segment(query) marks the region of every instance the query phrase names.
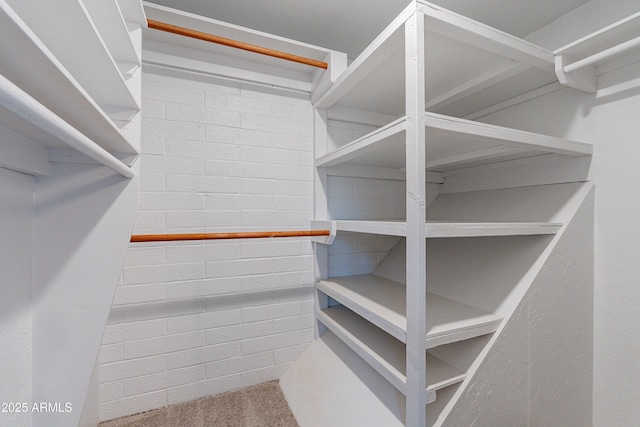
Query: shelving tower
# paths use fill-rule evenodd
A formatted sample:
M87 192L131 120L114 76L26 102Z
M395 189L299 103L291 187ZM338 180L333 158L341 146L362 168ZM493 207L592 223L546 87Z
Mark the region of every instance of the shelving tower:
M587 164L593 149L587 144L472 120L509 106L515 101L557 83L555 54L505 33L423 1L414 1L396 18L323 94L311 96L315 107L315 218L311 228L331 229L331 237L315 239L318 337L281 379L282 388L301 426L435 426L448 425L472 384L478 386L482 370L489 368L492 359L514 344L504 329L526 327L526 321L512 320L533 292L539 290L546 270L552 270L557 263L590 258L593 184L578 173L568 178L550 172L558 163ZM374 186L383 181L405 181L404 218L390 217L379 211L346 215L332 203L332 176L371 179ZM372 271L332 275L330 243L363 234L397 238L397 243ZM592 272L572 270L562 282L588 300ZM331 133L335 122L355 125L362 135L342 144ZM572 324L548 333L583 335L589 325ZM476 183L479 171L493 170L494 182ZM447 189L449 176L467 185ZM572 250L559 261L557 251L568 244ZM535 171L527 177L514 178L522 168ZM567 230L583 226L579 239ZM576 310L590 312L592 306L585 304Z

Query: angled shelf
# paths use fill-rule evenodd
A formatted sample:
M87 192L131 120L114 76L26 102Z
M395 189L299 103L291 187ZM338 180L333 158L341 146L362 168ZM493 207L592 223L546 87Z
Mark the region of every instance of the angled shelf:
M335 306L316 312L317 318L338 337L378 372L404 394L406 394L406 354L405 347L401 342L347 308L343 306ZM427 399L426 404L432 403L435 399L437 390L464 380L467 375L427 352Z
M125 81L109 50L83 4L79 0L61 2L50 0L40 1L37 7L32 7L31 3L18 0L11 0L9 3L21 20L60 62L63 66L86 91L93 100L113 119L126 120L130 119L140 110L140 106L131 90ZM52 26L52 21L59 24Z
M313 102L316 108L327 109L338 106L398 117L405 115L404 97L405 85L404 66L404 23L417 10L424 18L425 35L424 39L425 47L429 54L425 58L426 104L428 110L461 117L539 88L555 81L553 54L547 50L427 2L420 1L409 5L353 62L328 91Z
M361 275L357 276L339 277L319 281L316 285L318 289L402 342L406 342L407 326L405 285L374 275ZM491 333L496 331L502 320L500 316L427 292L426 310L427 316L427 330L426 341L427 349L441 345Z
M3 36L0 40L0 55L4 59L0 64L0 73L57 115L110 153L138 154L137 149L121 132L103 110L54 55L12 9L5 5L0 7L0 26L3 30ZM39 75L46 75L48 79L42 79ZM64 100L60 99L60 93L64 93ZM38 74L32 71L39 70Z
M553 153L571 156L580 156L591 155L593 150L591 145L550 136L493 125L426 112L426 161L425 168L429 171L442 172L463 167L475 166ZM406 123L403 117L331 152L316 159L315 167L332 167L343 163L348 164L381 167L398 169L404 167L406 159L404 147Z

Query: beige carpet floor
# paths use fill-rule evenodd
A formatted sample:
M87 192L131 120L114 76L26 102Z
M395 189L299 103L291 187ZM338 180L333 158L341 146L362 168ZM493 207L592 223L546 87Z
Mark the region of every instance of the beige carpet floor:
M146 412L101 423L99 427L238 427L299 427L287 404L279 384L275 381L266 383L239 390Z

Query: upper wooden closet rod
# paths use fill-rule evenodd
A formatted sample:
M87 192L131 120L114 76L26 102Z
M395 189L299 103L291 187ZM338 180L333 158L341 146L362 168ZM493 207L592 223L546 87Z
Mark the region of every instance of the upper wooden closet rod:
M328 63L308 58L299 56L276 50L214 35L166 23L153 20L148 20L148 24L149 28L163 31L185 36L210 42L253 52L278 58L295 62L320 68L327 69Z
M280 237L302 237L325 236L331 235L329 230L300 230L296 231L280 231L258 232L240 232L218 233L182 234L163 234L131 235L131 242L146 242L169 241L192 240L206 240L229 239L263 238Z

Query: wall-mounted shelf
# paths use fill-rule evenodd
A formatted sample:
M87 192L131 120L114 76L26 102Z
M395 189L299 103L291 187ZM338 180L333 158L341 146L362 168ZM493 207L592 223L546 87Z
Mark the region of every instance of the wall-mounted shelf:
M0 111L2 119L0 123L0 132L6 153L0 164L19 171L36 175L47 175L50 171L48 160L51 156L46 149L36 149L36 144L50 148L70 148L111 169L127 178L133 178L135 172L121 161L77 130L19 88L6 78L0 75ZM21 153L18 147L23 148Z
M132 41L122 12L118 3L114 0L83 0L83 3L104 42L125 79L132 75L141 65L141 58L136 50Z
M148 63L181 69L188 68L207 74L254 82L261 82L309 93L322 93L346 67L347 60L345 54L318 47L197 15L151 3L145 1L144 6L147 17L151 20L176 26L189 30L256 46L260 46L317 61L328 62L328 71L307 65L199 39L152 29L144 30L145 45L144 60Z
M614 59L640 49L640 11L558 49L554 53L556 57L556 73L560 82L566 85L588 92L597 92L596 67Z
M5 156L3 166L35 175L48 175L51 169L50 162L99 162L129 178L134 175L130 167L138 155L139 135L135 132L123 131L118 127L139 113L139 81L128 75L130 85L122 77L140 67L140 57L132 39L137 24L127 25L116 1L90 1L88 11L80 1L62 2L46 2L34 7L28 2L11 1L0 5L0 25L4 31L0 42L0 73L3 77L2 86L2 101L3 119L1 123ZM112 56L112 51L121 62L119 69ZM96 25L88 12L93 13ZM70 149L64 156L61 150ZM52 19L58 24L52 25Z
M28 2L17 0L10 0L9 4L34 34L61 63L93 99L112 119L129 120L141 109L135 96L125 81L109 50L83 4L78 0L61 2L53 0L40 1L35 8ZM52 26L52 22L58 23Z
M0 40L0 56L4 59L0 63L0 73L75 128L111 153L119 153L138 154L137 150L78 81L69 72L66 68L14 11L5 5L0 5L0 26L3 30L3 36ZM46 75L48 79L42 79L40 75ZM60 94L64 94L64 100L60 99ZM32 71L38 69L38 74Z
M125 22L139 26L144 27L147 25L147 18L144 11L143 2L138 1L122 0L116 0L120 10L125 20Z
M400 341L406 342L407 325L405 285L374 275L362 275L333 278L319 281L317 285L318 289L366 319ZM502 321L501 317L481 310L428 292L426 300L427 328L426 342L428 348L487 334L495 331Z
M634 39L640 36L640 11L590 34L564 46L554 51L554 54L570 55L574 61L581 60Z

